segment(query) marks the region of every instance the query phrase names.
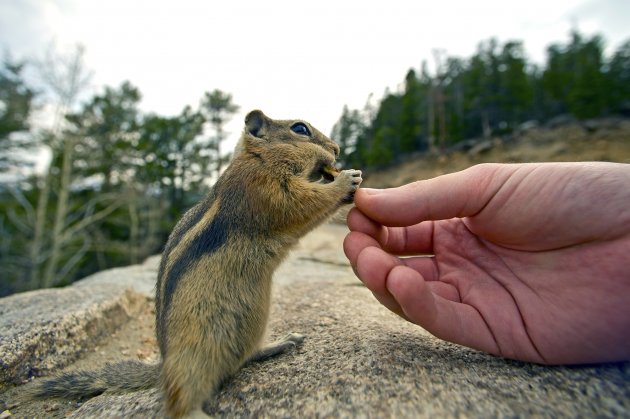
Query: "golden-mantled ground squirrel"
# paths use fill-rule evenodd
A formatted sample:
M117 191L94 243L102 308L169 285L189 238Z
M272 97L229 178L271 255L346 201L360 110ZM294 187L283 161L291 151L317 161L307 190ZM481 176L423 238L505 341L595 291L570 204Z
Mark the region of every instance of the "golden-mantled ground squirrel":
M173 230L163 253L156 289L156 330L162 362L156 366L134 361L111 364L98 371L81 371L41 380L34 391L35 396L88 397L108 391L125 391L149 388L161 383L164 393L166 414L174 418L200 411L203 402L213 397L222 382L249 360L260 360L279 354L303 341L302 335L290 334L284 339L261 349L269 312L272 274L299 238L328 218L342 205L350 203L362 180L360 170L336 171L334 164L339 152L339 146L306 122L297 120L272 120L257 109L246 115L245 129L237 146L231 164L220 177L206 198L186 213Z

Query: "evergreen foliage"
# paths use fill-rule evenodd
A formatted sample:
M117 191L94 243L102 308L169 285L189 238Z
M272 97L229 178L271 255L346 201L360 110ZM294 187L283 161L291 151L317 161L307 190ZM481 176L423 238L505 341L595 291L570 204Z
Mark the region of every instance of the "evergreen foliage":
M23 165L28 165L28 161L19 158L16 153L31 151L35 144L33 138L27 134L30 128L29 119L33 106L35 91L25 83L22 75L25 63L17 63L6 57L0 72L0 172L5 172Z
M408 70L401 90L393 93L386 90L376 110L352 110L345 106L331 136L349 150L341 152L352 165L364 168L387 165L412 152L438 151L463 140L488 137L512 132L523 122L533 120L543 123L559 115L571 114L579 120L609 115L630 114L630 40L621 45L610 58L604 55L604 40L599 36L587 37L572 31L568 44L554 44L548 47L545 66L541 68L528 62L522 41L511 41L500 44L495 38L480 43L474 55L467 59L446 56L440 51L434 51L436 68L433 75L429 74L427 62L423 63L419 73L414 69Z
M168 117L143 113L138 109L142 93L128 81L117 87L107 87L72 112L70 104L77 92L73 88L72 97L62 93L60 110L63 121L48 131L36 131L30 127L29 118L36 96L22 76L24 65L6 61L0 72L0 160L6 175L0 183L0 296L35 288L65 285L96 271L116 266L140 262L148 256L160 252L172 228L182 214L205 193L218 173L225 158L220 152L220 144L226 137L223 127L238 108L232 103L231 95L218 90L205 94L198 110L186 106L179 115ZM17 170L24 159L18 154L36 147L46 146L52 155L49 167L44 174L32 173L27 177ZM74 81L80 72L76 71L66 80L57 80L54 88L65 92L65 86L76 87ZM72 62L77 71L81 65L81 49Z

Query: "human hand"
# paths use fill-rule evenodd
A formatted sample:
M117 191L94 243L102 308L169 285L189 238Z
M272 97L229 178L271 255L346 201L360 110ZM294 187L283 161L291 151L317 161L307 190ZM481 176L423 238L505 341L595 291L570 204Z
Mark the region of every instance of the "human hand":
M490 164L479 165L460 172L385 190L359 189L355 195L356 207L348 215L349 233L344 242L344 250L358 276L384 306L408 320L421 326L439 338L509 358L547 364L566 364L630 360L630 165L607 163L545 163L512 165Z

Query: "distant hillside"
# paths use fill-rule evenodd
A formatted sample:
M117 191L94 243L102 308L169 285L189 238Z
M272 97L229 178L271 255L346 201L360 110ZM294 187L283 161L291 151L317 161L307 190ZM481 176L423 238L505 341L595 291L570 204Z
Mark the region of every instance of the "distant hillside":
M458 171L479 163L490 162L504 162L509 163L555 161L606 161L630 163L630 119L607 118L580 122L558 119L540 127L533 123L523 125L512 135L483 140L470 140L459 144L458 148L436 153L410 155L397 164L387 168L368 172L363 187L387 187L398 186L412 181L434 177L443 174Z

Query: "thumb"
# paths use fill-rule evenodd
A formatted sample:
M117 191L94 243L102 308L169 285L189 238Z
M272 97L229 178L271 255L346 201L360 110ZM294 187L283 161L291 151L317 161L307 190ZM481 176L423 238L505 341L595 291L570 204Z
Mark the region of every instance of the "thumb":
M355 205L363 214L385 226L408 226L427 220L440 220L475 215L483 209L519 165L493 164L481 164L462 171L437 177L432 179L418 181L400 187L387 189L375 189L361 188L355 194Z

